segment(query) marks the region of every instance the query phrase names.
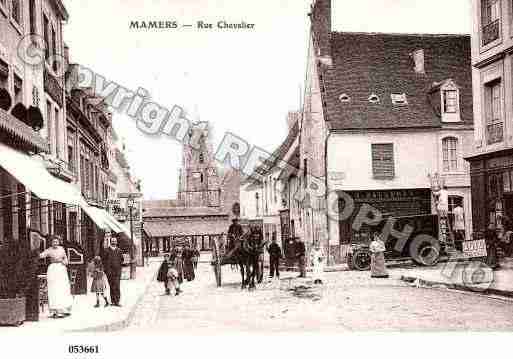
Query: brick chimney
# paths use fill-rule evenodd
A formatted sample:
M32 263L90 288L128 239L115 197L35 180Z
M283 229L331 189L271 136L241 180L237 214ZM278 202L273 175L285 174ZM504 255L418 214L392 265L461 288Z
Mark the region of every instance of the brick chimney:
M331 58L330 36L331 32L331 0L315 0L311 7L311 11L309 15L311 23L311 30L314 41L316 55L321 58Z

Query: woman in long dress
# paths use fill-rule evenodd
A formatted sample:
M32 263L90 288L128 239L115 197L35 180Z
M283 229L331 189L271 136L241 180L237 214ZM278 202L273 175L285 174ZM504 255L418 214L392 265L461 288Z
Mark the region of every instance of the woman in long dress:
M320 245L317 241L312 250L311 254L311 258L313 269L312 273L314 284L322 284L324 279L324 275L325 257Z
M373 240L370 245L371 257L371 278L388 278L389 276L385 266L385 258L384 254L386 250L385 244L379 235L376 233Z
M68 260L64 248L60 244L60 240L58 236L53 236L52 241L52 246L40 254L40 258L49 258L50 262L47 272L48 298L49 310L54 318L62 318L71 314L71 309L73 301L67 269Z

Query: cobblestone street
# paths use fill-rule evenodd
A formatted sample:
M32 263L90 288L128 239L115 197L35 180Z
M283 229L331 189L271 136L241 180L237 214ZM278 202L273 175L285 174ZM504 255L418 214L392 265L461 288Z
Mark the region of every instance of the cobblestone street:
M223 267L223 288L216 288L213 273L209 263L200 263L195 281L182 284L183 293L178 296L164 296L162 283L153 282L135 314L128 331L141 330L176 331L183 333L185 328L206 333L219 333L225 331L346 331L372 330L377 331L454 330L513 330L513 302L511 301L444 289L414 288L396 279L371 279L368 272L340 272L326 273L326 284L322 286L313 285L310 280L295 279L296 273L284 272L280 281L266 281L253 291L240 290L240 274L227 266Z

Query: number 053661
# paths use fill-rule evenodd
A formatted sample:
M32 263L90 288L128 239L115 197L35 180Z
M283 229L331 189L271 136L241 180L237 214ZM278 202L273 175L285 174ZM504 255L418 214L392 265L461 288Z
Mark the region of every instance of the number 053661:
M68 350L70 354L99 354L99 346L97 345L68 345Z

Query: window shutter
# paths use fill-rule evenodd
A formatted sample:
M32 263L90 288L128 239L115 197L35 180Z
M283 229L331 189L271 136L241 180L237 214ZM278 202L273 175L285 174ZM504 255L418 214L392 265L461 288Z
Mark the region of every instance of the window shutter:
M386 144L372 144L372 155L373 177L377 179L390 179L395 176L394 159L393 144L388 143Z

